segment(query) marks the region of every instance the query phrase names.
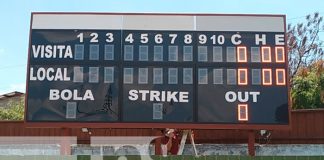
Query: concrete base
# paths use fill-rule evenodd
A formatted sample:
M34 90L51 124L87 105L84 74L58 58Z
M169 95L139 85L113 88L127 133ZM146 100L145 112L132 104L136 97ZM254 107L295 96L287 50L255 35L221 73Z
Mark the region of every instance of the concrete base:
M265 145L260 145L256 144L255 148L256 156L324 156L324 144L279 144L273 145L269 144ZM76 146L72 146L72 155L154 155L154 144L147 147L139 145L131 146L98 146L92 147L88 145L78 145ZM56 145L0 145L0 155L60 155L60 146ZM248 148L247 144L197 144L196 147L197 147L198 155L248 155ZM183 155L193 155L194 153L193 148L191 144L186 144L184 150Z
M285 144L273 145L268 144L268 145L255 145L256 152L256 156L307 156L324 155L324 144ZM147 151L145 148L138 146L134 147L132 146L128 146L120 148L115 148L111 146L106 146L97 148L97 147L78 146L78 147L72 149L72 154L81 155L139 155L139 153L143 153L152 155L154 154L154 147L152 144ZM198 155L243 155L248 156L248 148L247 144L197 144L196 147L197 147ZM183 155L194 155L194 151L191 144L186 144L184 150Z

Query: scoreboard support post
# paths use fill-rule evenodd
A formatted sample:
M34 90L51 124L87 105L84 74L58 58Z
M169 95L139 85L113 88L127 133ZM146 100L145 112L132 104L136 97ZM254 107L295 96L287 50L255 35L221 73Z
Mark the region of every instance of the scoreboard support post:
M161 138L156 138L154 142L155 148L155 155L162 155L161 142ZM162 135L160 130L155 130L155 136L159 137L163 136Z
M71 155L71 146L70 141L68 137L69 136L71 135L71 129L69 128L62 128L61 130L63 131L61 132L63 137L60 143L60 155Z
M189 132L190 140L194 150L195 156L198 157L198 154L196 146L194 139L194 135L192 130L189 130Z
M255 134L254 130L249 130L248 133L248 152L249 156L255 156Z

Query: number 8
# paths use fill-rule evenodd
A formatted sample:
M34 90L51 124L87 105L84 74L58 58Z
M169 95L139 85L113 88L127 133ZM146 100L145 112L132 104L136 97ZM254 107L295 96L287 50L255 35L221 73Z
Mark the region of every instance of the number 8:
M189 44L192 43L192 35L190 34L186 34L184 37L184 42L185 44Z

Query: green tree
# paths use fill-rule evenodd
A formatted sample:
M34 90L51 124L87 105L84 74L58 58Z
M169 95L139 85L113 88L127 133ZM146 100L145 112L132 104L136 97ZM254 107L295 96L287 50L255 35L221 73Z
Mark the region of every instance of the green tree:
M287 37L288 58L289 62L289 75L291 88L292 106L295 109L318 108L324 108L323 104L324 94L323 88L324 82L323 62L324 58L323 43L319 36L319 32L324 31L323 18L318 13L314 13L314 14L306 16L305 22L294 24L296 25L288 24Z
M311 65L307 68L300 68L299 70L294 78L294 84L292 88L291 93L293 104L293 108L296 109L305 109L324 108L324 97L323 99L324 93L324 68L323 70L324 61L318 61L318 62Z
M24 118L24 98L19 99L21 100L15 101L10 101L9 104L10 107L6 108L0 108L0 120L23 120Z

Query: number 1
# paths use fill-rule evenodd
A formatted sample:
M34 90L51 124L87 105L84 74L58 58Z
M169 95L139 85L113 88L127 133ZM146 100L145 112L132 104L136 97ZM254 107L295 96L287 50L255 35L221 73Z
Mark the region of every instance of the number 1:
M83 37L84 39L83 34L84 33L81 33L77 35L77 38L79 38L79 42L82 43L83 43Z

